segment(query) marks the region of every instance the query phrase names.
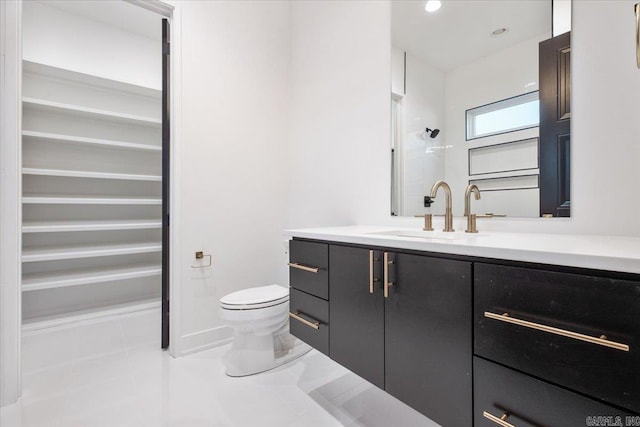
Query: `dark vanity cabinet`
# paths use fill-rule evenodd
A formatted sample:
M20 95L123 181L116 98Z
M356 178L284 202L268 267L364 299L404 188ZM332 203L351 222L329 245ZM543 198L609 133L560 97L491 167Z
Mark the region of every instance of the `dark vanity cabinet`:
M444 426L471 426L472 384L471 380L472 360L472 310L471 263L376 249L329 244L329 319L332 327L329 336L329 354L332 359ZM294 289L299 286L292 269L291 285ZM294 334L309 343L309 339L292 328ZM294 245L291 251L291 259L298 259ZM387 285L387 293L385 298L385 277Z
M302 320L291 318L291 332L344 366L445 427L470 426L553 426L624 425L628 422L640 422L640 278L635 275L403 250L293 239L290 258L298 265L291 267L291 310ZM325 270L326 280L316 275Z
M640 282L615 278L482 263L474 263L475 354L501 365L478 360L475 365L476 425L490 425L484 411L518 420L512 424L556 426L584 425L586 416L620 416L624 425L626 417L640 410ZM541 379L536 381L516 370ZM572 391L563 390L551 384L556 384Z
M640 328L640 283L632 281L515 267L475 263L475 354L543 379L551 381L602 400L640 412L640 342L638 335Z

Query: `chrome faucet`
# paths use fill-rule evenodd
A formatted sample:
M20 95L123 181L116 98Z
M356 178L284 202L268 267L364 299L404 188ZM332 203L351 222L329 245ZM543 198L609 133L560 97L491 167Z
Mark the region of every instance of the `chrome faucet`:
M470 213L471 197L471 193L475 193L475 199L479 201L481 197L479 188L475 184L471 184L467 186L465 193L465 212L464 214L467 219L467 229L464 231L467 233L477 233L478 231L476 227L476 215Z
M448 184L444 180L439 180L432 186L430 197L435 200L438 191L441 186L444 190L446 199L445 222L445 228L442 230L445 232L451 232L455 231L453 228L452 201L451 194L451 190Z

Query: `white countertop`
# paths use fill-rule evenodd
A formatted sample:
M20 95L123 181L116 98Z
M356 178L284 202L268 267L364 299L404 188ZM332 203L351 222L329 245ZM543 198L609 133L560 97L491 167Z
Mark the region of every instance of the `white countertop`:
M314 228L286 230L285 236L338 242L461 255L567 266L640 274L640 238L630 237L526 233L480 232L476 234L468 234L458 230L454 233L432 232L423 232L419 229L371 226L345 226L341 227ZM426 237L403 237L392 235L371 234L371 233L392 232L396 230L424 235Z

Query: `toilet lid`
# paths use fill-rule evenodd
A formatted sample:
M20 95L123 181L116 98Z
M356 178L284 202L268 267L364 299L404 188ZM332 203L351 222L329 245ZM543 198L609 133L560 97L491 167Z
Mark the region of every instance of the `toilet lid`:
M289 296L289 289L279 285L273 285L251 288L246 289L231 293L220 299L221 306L225 308L237 308L250 306L250 308L260 308L257 306L268 306L287 301Z

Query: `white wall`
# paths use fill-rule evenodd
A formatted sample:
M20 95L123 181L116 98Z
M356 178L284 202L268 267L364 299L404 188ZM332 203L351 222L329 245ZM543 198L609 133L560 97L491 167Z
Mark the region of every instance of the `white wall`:
M468 150L472 148L538 137L539 127L466 141L465 110L477 107L526 93L538 90L538 43L550 37L550 34L543 34L496 53L456 68L445 74L445 127L443 135L447 148L446 153L445 179L451 187L454 194L464 194L469 179L468 168ZM483 213L489 212L519 217L537 217L539 213L539 190L507 190L509 191L485 192L482 200L473 202L472 208L474 212ZM464 197L453 197L453 211L458 215L464 211ZM520 173L525 174L538 173L538 170ZM508 173L494 176L514 175L517 173ZM486 177L477 175L474 179Z
M420 219L389 218L388 140L390 119L388 113L389 78L384 78L390 67L390 5L380 2L354 3L332 2L319 4L295 3L293 16L294 38L292 77L294 92L292 122L292 210L290 225L301 226L365 223L382 223L420 227ZM640 123L637 119L640 109L640 72L635 65L633 0L611 1L575 1L573 9L573 29L572 208L572 219L478 220L479 230L509 230L591 234L640 235L636 219L640 204L631 187L640 180L637 163L640 158ZM458 218L456 228L464 227L463 221ZM453 197L462 200L463 196L458 190ZM442 220L436 218L435 225L440 228Z
M154 88L161 89L161 58L159 41L99 22L86 19L79 19L74 15L43 2L25 1L23 17L23 59L89 74ZM161 26L158 22L158 34ZM127 64L126 68L120 65Z
M640 72L635 63L635 19L633 7L637 0L604 1L575 1L573 7L572 60L572 162L572 228L583 233L626 235L640 236L640 229L637 225L637 216L640 211L640 198L635 196L635 187L640 180L640 145L638 141L640 134Z
M402 49L392 46L391 57L391 92L397 95L404 95L405 73L405 53Z
M289 101L290 5L285 2L223 2L181 1L174 3L181 16L181 105L181 121L179 133L180 209L180 340L178 353L192 350L230 337L230 330L223 327L218 315L219 299L231 291L274 283L288 283L283 255L282 231L285 227L287 180L287 116ZM213 268L198 270L189 267L194 263L194 252L201 250L213 256Z
M390 9L388 3L348 1L328 2L296 1L291 4L292 10L291 91L289 133L289 173L288 227L299 227L381 222L389 217L390 197L390 157L389 153L390 123Z
M571 11L572 0L553 0L553 36L561 35L571 30L571 23L572 21L571 17L572 9Z
M21 46L20 35L21 5L16 2L0 2L0 185L0 348L0 406L11 404L19 398L21 389L20 360L21 351L20 344L21 294L20 284L21 270L20 256L21 242L21 153L20 149L21 73Z
M442 130L445 123L444 111L445 99L445 76L443 72L421 61L410 53L406 54L406 93L402 100L403 124L404 134L397 151L402 178L402 185L399 215L411 216L417 214L425 213L424 202L424 196L429 194L432 184L443 177L444 173L445 153L442 134L432 138L425 132L426 128Z

